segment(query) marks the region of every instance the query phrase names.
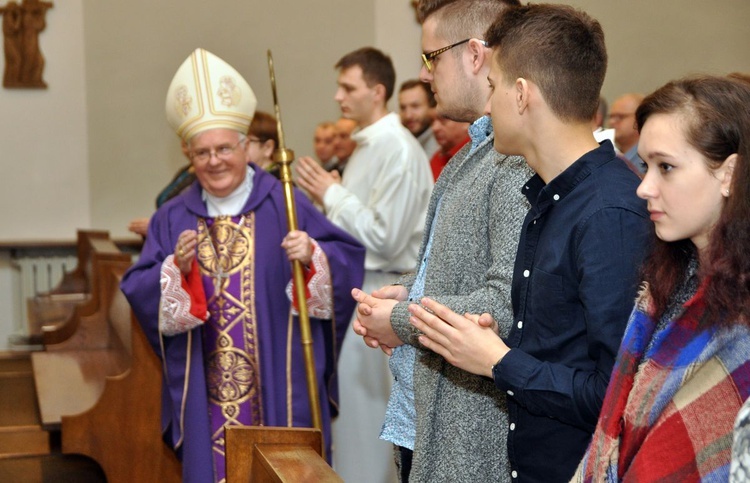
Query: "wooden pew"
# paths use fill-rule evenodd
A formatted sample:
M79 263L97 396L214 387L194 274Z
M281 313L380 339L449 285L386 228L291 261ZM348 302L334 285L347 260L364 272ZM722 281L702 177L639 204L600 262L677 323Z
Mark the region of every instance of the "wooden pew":
M86 310L77 308L68 323L68 327L77 327L79 330L60 343L45 346L45 351L31 353L35 384L42 425L47 430L60 430L62 415L76 414L88 409L96 403L104 388L106 377L124 373L130 366L130 356L111 321L107 309L115 290L119 291L109 275L112 271L124 272L131 263L124 261L97 260L94 265L97 287L95 291L97 299L86 306L96 305L98 310L88 315L80 315Z
M0 357L0 459L24 455L41 455L50 453L49 437L47 432L42 429L34 388L34 383L31 363L29 354L3 353Z
M55 450L50 441L51 437L47 426L42 425L35 384L31 355L27 352L0 353L0 459L25 457L24 466L34 465L34 456L49 455ZM54 290L29 300L30 323L39 323L43 320L53 320L64 315L67 319L79 303L92 307L96 305L87 302L90 298L90 283L96 278L96 271L92 269L93 265L111 259L125 260L110 240L106 231L86 231L80 230L78 234L77 250L78 254L78 266L74 271L66 273L60 284ZM34 343L41 342L39 334Z
M32 362L38 402L43 426L49 430L61 430L62 453L86 455L96 461L104 471L109 482L156 481L164 482L180 481L181 469L176 456L161 439L161 366L146 339L119 287L119 281L131 262L117 259L95 259L93 267L98 286L92 288L98 299L98 308L93 314L81 315L79 309L73 314L80 319L71 322L79 329L61 343L48 346L46 351L32 353Z
M339 483L343 481L328 464L321 453L322 436L319 430L302 428L238 427L225 427L227 483L254 482L258 483L273 482L286 482L293 483L312 482Z
M130 261L130 256L121 252L109 238L108 231L79 230L77 234L77 254L78 264L74 270L65 274L57 287L49 292L39 294L27 301L28 323L32 343L57 344L69 338L78 331L77 322L81 320L80 316L95 313L99 302L97 294L92 292L98 290L97 273L93 268L99 261ZM74 315L74 310L80 310L79 315Z
M107 376L101 395L95 405L87 411L78 415L62 416L62 452L88 455L100 464L111 483L140 481L179 482L181 478L181 466L174 453L161 439L161 363L151 348L119 287L119 282L125 270L110 271L106 286L111 298L106 307L110 322L122 347L118 349L128 356L128 369L120 374Z

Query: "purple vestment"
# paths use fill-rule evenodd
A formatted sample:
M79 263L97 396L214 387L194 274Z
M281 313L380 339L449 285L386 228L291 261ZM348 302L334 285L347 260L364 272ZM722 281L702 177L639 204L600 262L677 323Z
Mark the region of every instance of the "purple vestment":
M242 212L247 214L243 224L253 236L243 238L237 250L237 269L226 283L232 304L244 299L243 309L252 322L250 330L236 332L250 349L254 340L254 351L247 360L222 359L222 363L235 364L242 379L251 376L242 387L251 403L250 423L260 417L263 425L310 427L311 421L304 362L297 319L290 324L290 303L284 291L291 277L291 266L280 244L287 231L284 201L280 181L256 168L251 194ZM200 219L206 219L204 227L210 229L217 220L209 218L196 181L186 192L164 204L153 216L140 260L124 275L122 288L156 353L163 358L165 373L162 402L162 422L165 441L175 448L183 463L183 481L214 482L210 411L215 417L215 405L209 403L209 397L216 399L216 385L206 381L205 366L217 360L208 353L217 343L217 334L205 332L211 328L206 325L178 335L160 337L158 330L161 264L173 251L179 235L183 230L200 230ZM355 304L350 295L351 288L361 286L363 276L364 248L352 237L333 225L311 205L305 196L296 191L298 227L315 239L326 254L332 278L335 316L332 321L310 318L325 439L330 462L330 418L336 414L337 388L335 380L335 362ZM213 279L204 275L204 285L212 323L221 318L217 313L220 305L228 309L226 314L237 314L226 301L213 297ZM231 218L227 225L235 228L241 216ZM253 400L261 406L253 408Z

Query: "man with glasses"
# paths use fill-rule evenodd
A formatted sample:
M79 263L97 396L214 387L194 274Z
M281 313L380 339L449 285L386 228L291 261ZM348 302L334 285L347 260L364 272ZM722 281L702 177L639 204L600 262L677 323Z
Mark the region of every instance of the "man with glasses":
M322 421L329 459L331 443L330 422L336 411L335 360L354 307L349 290L362 284L364 249L353 237L331 224L301 193L296 196L299 231L288 232L281 183L248 160L246 134L257 102L249 85L229 64L203 49L197 49L179 68L167 93L166 112L170 124L184 141L197 180L186 191L164 204L152 218L141 256L122 279L122 289L151 344L163 361L164 379L162 426L164 437L182 461L184 482L224 481L224 427L236 425L292 426L309 427L312 423L299 327L289 291L292 270L288 260L298 260L305 265L310 319Z
M495 130L494 147L499 151L523 155L536 175L517 186L532 205L521 227L512 285L513 317L512 327L507 337L498 337L488 316L462 316L433 301L422 299L423 308L413 304L414 326L424 333L418 340L457 366L493 381L498 394L507 394L509 422L508 449L513 482L569 482L591 440L627 321L639 288L639 267L652 242L653 231L645 201L635 195L640 179L617 157L610 141L597 142L591 132L591 119L596 109L608 62L602 26L584 12L561 4L530 4L507 11L487 31L485 39L493 51L488 79L492 93L485 112L490 112ZM629 467L617 472L617 451L592 446L602 462L612 461L607 481L617 481ZM653 390L653 385L636 383L633 392ZM684 475L652 480L689 481ZM640 473L624 479L643 481ZM632 441L622 441L622 448L632 447Z
M636 126L635 117L635 113L638 107L645 97L641 94L633 93L629 93L621 96L613 102L608 119L610 127L615 129L615 145L625 158L637 172L644 173L645 168L641 159L638 155L637 150L639 138L639 133Z
M461 312L490 312L503 322L497 329L502 337L508 333L512 314L510 294L514 260L522 221L529 205L518 187L533 175L522 158L500 155L493 148L492 123L483 111L490 92L487 79L491 52L482 41L485 30L498 15L519 2L491 0L421 1L418 12L422 25L423 66L419 78L429 83L437 101L437 114L456 121L472 123L469 129L471 141L446 164L433 192L415 274L403 277L398 284L381 288L369 296L360 291L354 295L360 303L355 329L371 345L392 352L390 364L395 380L381 437L398 446L396 458L400 468L401 481L432 482L477 481L511 481L506 448L508 424L505 396L497 391L490 380L456 368L435 353L421 349L406 306L428 295Z

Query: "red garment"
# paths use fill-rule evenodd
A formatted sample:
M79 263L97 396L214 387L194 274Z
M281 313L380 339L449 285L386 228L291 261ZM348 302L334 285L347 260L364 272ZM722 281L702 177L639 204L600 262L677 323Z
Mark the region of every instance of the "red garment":
M436 182L443 169L449 161L464 145L470 141L470 137L468 135L465 139L453 147L448 153L444 153L442 149L438 150L433 156L430 161L430 164L434 179Z

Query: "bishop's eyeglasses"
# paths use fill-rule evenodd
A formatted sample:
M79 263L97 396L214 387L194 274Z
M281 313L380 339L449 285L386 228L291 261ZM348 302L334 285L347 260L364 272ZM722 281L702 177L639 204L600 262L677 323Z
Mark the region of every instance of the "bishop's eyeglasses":
M199 163L204 163L209 161L214 156L221 160L226 161L230 158L238 146L247 139L243 138L233 145L221 145L213 149L202 149L194 151L190 153L190 159Z

